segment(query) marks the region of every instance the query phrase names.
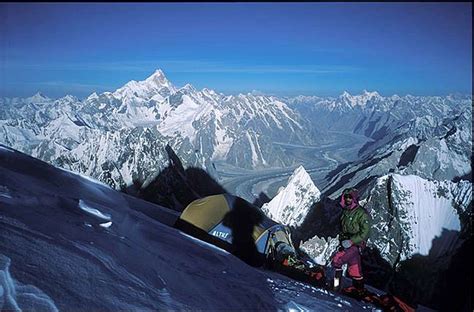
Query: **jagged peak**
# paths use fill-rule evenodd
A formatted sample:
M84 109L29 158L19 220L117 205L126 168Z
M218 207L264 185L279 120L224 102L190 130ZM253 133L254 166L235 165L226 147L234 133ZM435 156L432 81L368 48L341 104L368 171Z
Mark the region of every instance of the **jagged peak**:
M343 92L340 96L341 98L348 97L352 97L352 95L347 91L343 91Z
M143 98L148 98L156 92L161 92L160 90L168 89L172 93L176 92L176 89L170 82L166 77L161 69L157 69L153 74L144 80L140 81L132 80L126 83L125 85L118 89L113 93L115 96L122 97L125 95L137 96Z
M42 93L38 91L39 92L37 92L32 96L28 98L46 99L51 99Z
M192 85L188 83L186 85L179 89L182 90L190 91L194 92L197 91L195 87Z
M304 167L302 166L304 165L299 165L301 166L297 167L293 173L292 178L293 178L297 176L303 175L307 175L308 174ZM291 181L291 178L290 179Z
M278 193L270 202L263 205L262 209L266 215L278 222L292 226L299 226L305 218L314 202L319 200L320 196L320 190L315 185L302 165L295 169L286 186L281 188Z
M71 95L65 95L65 96L58 99L57 101L62 102L76 102L80 100L75 96Z
M291 176L288 181L288 184L300 183L302 182L306 184L310 184L312 188L313 187L319 191L319 190L314 183L311 178L309 174L301 164L299 167L297 167Z
M214 90L207 88L203 88L202 91L204 93L212 94L213 95L217 94Z
M167 79L164 73L161 69L157 69L153 74L146 79L146 81L161 79L163 80L167 80Z
M27 101L32 103L36 103L47 102L51 101L51 99L40 92L36 92L35 94L25 99Z
M173 88L172 84L171 83L166 77L164 73L161 69L157 69L154 73L143 81L140 81L139 84L146 84L154 86L152 87L157 87L161 88L164 87L169 88Z
M96 99L99 98L98 94L95 92L94 92L88 96L87 99L88 100Z
M363 95L370 97L381 97L379 93L376 91L371 91L371 92L364 89L363 91Z

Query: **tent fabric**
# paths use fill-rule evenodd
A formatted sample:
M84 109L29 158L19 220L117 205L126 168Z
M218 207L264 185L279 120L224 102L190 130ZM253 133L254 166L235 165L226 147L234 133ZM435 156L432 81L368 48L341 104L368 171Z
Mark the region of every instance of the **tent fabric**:
M209 196L193 201L185 208L180 217L180 221L176 224L182 224L187 223L197 228L228 243L232 243L232 236L231 229L224 225L223 221L225 217L234 207L237 197L229 194L210 195ZM254 226L252 236L255 242L258 252L264 254L268 254L278 241L282 241L292 246L291 240L286 227L265 216L264 216L260 223ZM254 209L259 210L259 208L250 204Z
M190 223L208 232L215 227L221 222L224 217L230 210L229 206L226 199L223 195L214 195L199 199L194 201L187 206L179 218Z

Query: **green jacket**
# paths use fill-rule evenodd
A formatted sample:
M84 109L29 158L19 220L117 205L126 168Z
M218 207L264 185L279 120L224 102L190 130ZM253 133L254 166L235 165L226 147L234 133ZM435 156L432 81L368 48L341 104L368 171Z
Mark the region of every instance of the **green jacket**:
M346 239L350 239L355 245L359 245L364 242L365 243L368 238L370 229L370 223L368 214L362 207L358 206L350 210L348 209L344 209L341 218L341 224L342 230L339 236L341 241Z

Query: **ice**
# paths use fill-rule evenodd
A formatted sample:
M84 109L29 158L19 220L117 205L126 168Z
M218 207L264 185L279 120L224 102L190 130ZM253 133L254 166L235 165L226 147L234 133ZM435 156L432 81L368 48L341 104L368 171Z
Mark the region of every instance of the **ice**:
M79 202L79 208L96 217L104 220L109 221L111 220L111 216L108 214L104 213L99 210L95 208L91 207L87 204L81 199Z
M109 228L112 224L112 222L108 222L106 223L101 223L100 226L105 228Z

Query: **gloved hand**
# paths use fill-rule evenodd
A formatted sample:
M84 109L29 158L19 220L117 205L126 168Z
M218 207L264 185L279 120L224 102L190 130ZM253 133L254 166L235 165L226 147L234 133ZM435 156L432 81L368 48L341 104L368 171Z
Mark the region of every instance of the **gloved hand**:
M347 249L351 247L353 244L351 240L343 240L341 244L343 248Z

